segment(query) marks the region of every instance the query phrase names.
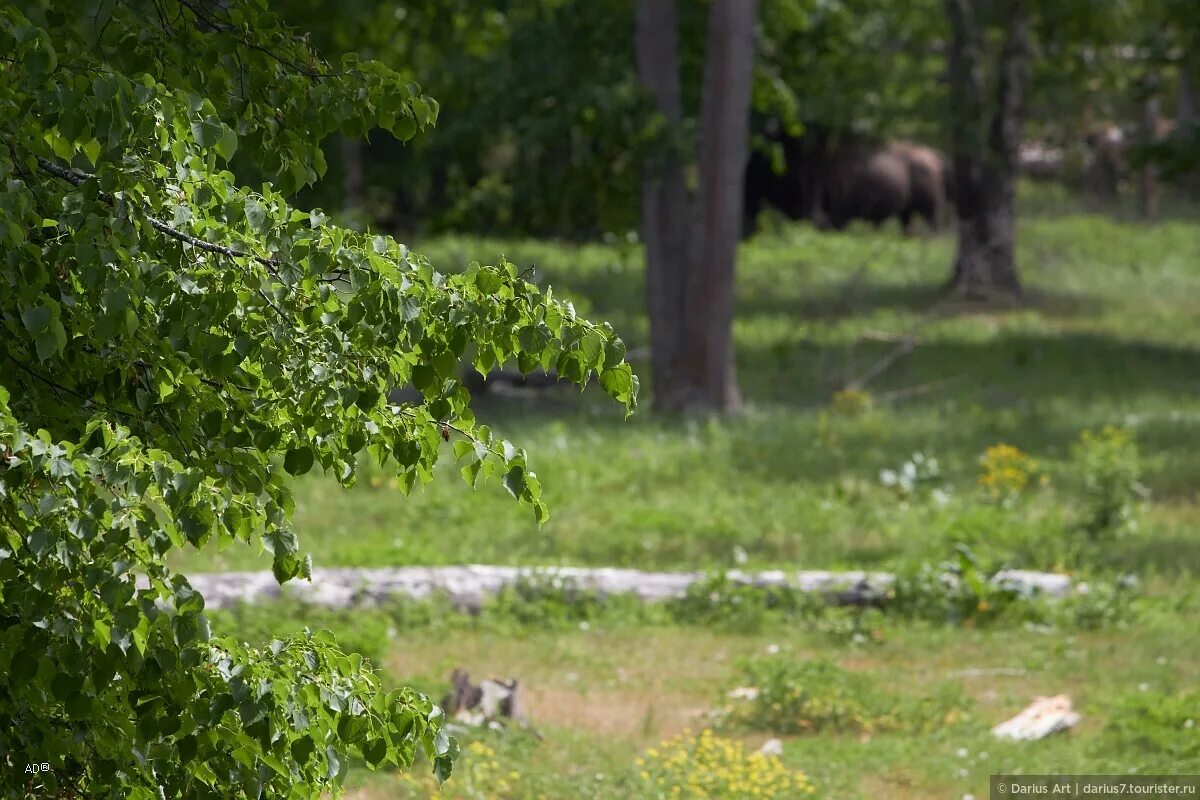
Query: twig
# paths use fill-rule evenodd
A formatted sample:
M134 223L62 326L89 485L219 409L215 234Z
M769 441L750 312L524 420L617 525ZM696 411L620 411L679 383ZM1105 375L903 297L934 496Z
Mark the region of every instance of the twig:
M432 420L432 424L437 427L452 431L477 444L487 444L480 440L470 432L454 425L448 422ZM411 409L404 406L400 406L392 405L393 409L415 421L420 422L424 420L418 419ZM490 446L488 451L492 452Z
M245 258L250 259L262 265L278 280L279 274L276 268L283 263L278 259L259 256L229 247L205 241L179 230L152 216L144 215L154 229L176 240L207 252L232 258ZM72 169L66 169L38 156L39 167L45 172L77 186L94 176ZM285 322L289 321L280 308L260 289L255 289L258 295ZM114 203L113 195L105 192L98 192L97 196L110 205Z
M10 354L6 353L6 357L12 362L33 377L45 383L58 391L65 392L85 402L85 404L96 404L94 400L79 392L55 381L39 373L23 362ZM125 414L117 409L108 408L116 413Z
M851 301L853 293L857 290L869 268L869 264L870 258L864 260L844 283L834 304L834 308L839 312L844 312L849 310L853 307Z
M896 347L889 351L864 374L858 378L850 381L845 385L844 389L857 391L862 389L872 380L887 369L899 359L913 350L918 338L915 334L909 333Z
M919 340L919 333L923 326L933 319L942 309L943 303L939 302L930 307L903 338L899 341L895 348L889 351L859 378L849 381L843 388L849 390L862 390L872 380L885 371L898 360L912 351Z
M315 82L325 78L339 77L347 73L339 72L322 72L307 68L293 60L282 55L248 37L241 35L241 31L234 25L221 21L206 13L193 2L189 0L178 0L179 4L193 13L198 21L210 27L214 32L235 35L244 46L262 53L284 66L288 67Z
M895 343L904 341L906 337L903 335L891 333L886 331L870 330L866 330L861 333L860 338L863 339L887 343Z
M876 399L882 401L890 401L925 393L961 380L962 376L954 376L937 380L885 392L875 395Z

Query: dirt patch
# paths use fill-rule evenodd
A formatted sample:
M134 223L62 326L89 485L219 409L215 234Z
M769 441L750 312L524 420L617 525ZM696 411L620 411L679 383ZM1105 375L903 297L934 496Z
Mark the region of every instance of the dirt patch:
M891 800L909 800L909 798L922 798L939 795L941 791L933 791L934 787L925 785L903 770L896 769L885 775L870 773L863 774L857 783L863 797L885 797Z
M587 691L555 687L529 687L523 690L522 702L526 716L535 727L566 728L600 735L658 739L669 737L689 728L694 730L703 725L708 708L702 697L673 693L644 692L601 689Z
M548 633L527 634L517 638L496 634L484 634L458 639L452 649L442 637L407 641L388 655L386 665L393 675L448 678L454 668L464 668L475 677L518 678L523 689L556 686L580 690L606 689L692 694L698 690L709 698L712 686L730 675L743 648L739 643L702 630L665 630L610 631L567 635Z
M878 658L866 657L845 657L837 660L838 665L845 670L857 672L872 672L880 669L881 663ZM886 668L891 669L903 668L908 665L889 664Z
M558 636L538 633L518 640L494 634L462 639L450 656L443 641L431 646L415 646L392 651L386 663L392 675L448 676L453 668L464 668L475 678L519 679L519 709L532 726L541 729L566 729L645 742L669 737L687 728L698 730L714 699L711 687L730 673L737 649L721 639L703 631L667 631L597 632L583 636Z

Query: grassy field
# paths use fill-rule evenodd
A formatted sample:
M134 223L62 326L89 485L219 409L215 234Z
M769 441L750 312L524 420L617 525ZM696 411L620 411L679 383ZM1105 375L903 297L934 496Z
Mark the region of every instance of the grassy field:
M990 772L1200 770L1200 728L1183 723L1200 713L1195 686L1200 652L1194 579L1200 568L1196 490L1200 477L1200 225L1176 215L1152 227L1081 211L1068 197L1043 193L1025 196L1018 255L1029 299L1010 307L949 304L938 295L952 253L952 237L902 239L896 230L827 234L792 225L761 234L745 246L738 266L738 373L749 408L741 418L724 421L670 421L642 412L627 421L597 393L552 392L535 398L486 398L476 411L492 428L527 448L553 515L542 529L495 484L472 493L447 459L442 479L405 499L385 476L368 468L354 490L314 476L298 485L296 528L317 566L453 563L586 564L688 569L860 567L905 569L946 559L967 544L984 570L1008 566L1068 571L1097 585L1136 573L1147 595L1139 612L1087 626L1000 621L982 628L884 616L878 636L834 636L810 626L768 620L753 633L670 622L608 619L589 625L402 624L377 658L392 676L440 693L452 667L523 680L532 725L542 734L484 735L464 757L461 780L445 797L653 797L632 759L661 738L698 727L739 675L738 659L768 652L827 659L901 703L952 688L958 693L941 725L891 730L861 729L786 736L783 761L808 775L819 797L984 797ZM500 255L529 266L590 317L611 320L633 349L645 344L640 252L626 243L581 246L459 238L414 243L446 270ZM987 730L1040 694L1071 693L1085 718L1077 733L1033 744L1000 744ZM994 496L981 456L995 444L1013 445L1037 463L1018 462L1023 476ZM192 570L266 568L260 554L231 549L194 554L179 565ZM414 782L353 774L363 798L426 796ZM1129 433L1130 443L1079 449L1081 431L1110 425ZM1095 516L1119 492L1130 519L1097 532ZM852 394L838 391L865 378L906 341L912 346ZM755 747L771 732L742 727L724 732ZM887 470L903 476L906 462L919 466L915 483L888 480ZM352 618L333 625L350 636L358 623Z
M1084 428L1112 424L1131 428L1140 444L1154 501L1145 512L1142 537L1118 544L1112 560L1141 570L1200 571L1200 539L1190 534L1200 516L1193 499L1200 472L1200 318L1200 225L1173 222L1148 227L1081 215L1026 219L1021 230L1020 261L1031 299L1021 307L1006 309L935 305L952 249L951 237L903 240L893 231L830 235L795 226L754 239L743 251L738 288L738 368L750 410L738 421L680 423L641 413L627 421L596 392L556 394L536 400L486 399L478 414L508 438L526 447L546 489L553 517L542 529L495 484L474 493L457 479L451 459L444 462L445 478L405 499L386 478L368 468L354 492L316 476L299 487L296 525L318 565L359 565L483 562L723 568L744 555L751 566L863 566L945 555L948 542L981 539L1029 567L1052 567L1059 550L1046 542L1068 536L1074 491L1070 447ZM500 253L537 271L588 314L613 321L633 349L645 343L639 253L627 248L457 239L421 243L434 262L450 268ZM987 447L1004 441L1036 457L1051 486L1014 509L997 510L977 503L978 460ZM878 480L882 469L897 469L917 451L937 459L947 503L904 502ZM862 376L915 331L915 347L867 385L875 404L865 413L839 413L830 403L835 390ZM194 570L263 567L259 554L233 548L187 561Z
M533 633L519 637L479 633L450 648L437 636L415 636L386 662L390 668L440 686L448 669L462 664L484 674L521 675L529 684L527 711L545 738L540 743L524 733L482 736L482 740L521 775L514 797L597 798L645 797L633 758L665 738L705 727L704 713L720 703L720 690L736 683L738 659L761 656L777 645L783 658L831 658L872 686L909 701L947 693L952 696L941 722L932 729L873 732L850 728L785 738L783 763L806 774L823 797L954 798L969 794L986 798L987 776L998 772L1124 772L1132 767L1177 771L1197 767L1200 750L1193 739L1188 762L1161 751L1164 730L1146 724L1136 734L1158 738L1152 745L1115 731L1111 718L1132 708L1157 709L1195 680L1195 663L1183 653L1196 654L1200 638L1193 632L1180 641L1168 626L1119 635L1103 632L1060 637L1015 630L985 632L906 626L890 631L882 643L870 646L832 646L826 637L781 629L749 637L675 628L639 628L568 633ZM988 727L1022 709L1034 696L1070 692L1085 719L1076 733L1037 743L1002 743L991 736ZM419 789L395 790L390 781L376 779L361 793L363 798L425 797ZM758 747L770 734L737 728L723 733ZM473 753L468 750L461 774L470 777ZM1173 719L1161 727L1178 726L1182 719ZM1179 740L1177 753L1190 746Z
M1182 599L1143 598L1124 610L1122 624L1019 623L1016 617L951 625L875 612L847 625L854 613L832 611L815 619L785 619L769 612L666 624L619 612L578 620L539 604L494 609L475 619L418 606L388 611L321 612L295 608L267 607L217 615L217 629L255 637L308 624L340 630L344 646L369 656L388 673L439 697L453 668L464 668L476 676L519 677L527 727L462 735L465 751L455 779L439 794L448 798L658 798L636 759L651 759L663 740L715 727L719 736L757 749L782 718L794 723L783 735L782 765L807 777L821 798L933 798L986 797L987 776L998 773L1186 773L1200 771L1196 653L1200 651L1200 629L1193 623L1200 606L1194 594ZM767 666L813 664L833 665L834 678L802 683L807 702L792 713L715 718L733 687L751 685ZM1069 693L1084 719L1072 733L1037 742L1000 742L988 731L1038 696ZM414 799L440 796L422 772L400 776L353 770L349 782L354 800ZM751 794L715 793L688 797L743 798Z

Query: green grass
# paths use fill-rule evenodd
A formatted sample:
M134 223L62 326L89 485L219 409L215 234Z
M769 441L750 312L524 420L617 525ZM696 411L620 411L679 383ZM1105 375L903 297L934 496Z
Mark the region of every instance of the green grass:
M741 419L717 422L664 420L644 411L627 421L596 391L554 393L540 400L485 399L477 413L501 434L527 448L546 489L553 517L542 529L494 483L475 493L461 483L449 458L438 480L406 499L379 471L367 467L357 488L348 492L319 476L298 485L296 528L316 564L369 566L473 562L622 565L658 568L723 568L744 554L750 566L881 566L944 556L953 542L977 537L998 543L996 557L1009 555L1030 567L1052 567L1064 548L1043 543L1070 539L1074 499L1068 447L1083 428L1112 423L1132 427L1141 445L1154 500L1143 515L1142 536L1117 545L1110 558L1142 571L1200 571L1200 540L1190 534L1200 516L1193 502L1200 465L1200 303L1200 226L1177 221L1148 227L1096 216L1063 214L1022 220L1019 261L1031 299L1019 308L944 306L928 320L951 256L952 237L904 240L893 230L824 235L797 225L760 236L744 247L739 266L737 339L739 377L750 407ZM537 264L538 275L592 316L612 320L633 349L645 343L639 252L628 247L455 239L418 243L434 262L450 269L503 253L520 264ZM1016 509L999 512L976 502L977 461L986 447L1003 441L1035 456L1052 478L1050 487ZM939 459L950 503L900 502L878 482L880 470L896 468L918 450ZM913 330L918 344L868 385L875 409L860 416L839 415L828 408L832 392L867 372ZM242 547L188 557L188 569L263 568L263 557Z
M957 544L969 545L985 569L1007 566L1067 570L1094 582L1136 572L1151 596L1140 614L1087 631L1069 623L1027 626L1016 617L984 627L942 625L894 615L881 618L879 634L856 638L803 624L704 625L617 613L590 622L509 612L512 625L421 616L388 620L356 614L312 616L373 655L392 675L439 695L453 667L523 681L532 724L541 734L482 735L498 763L521 774L510 798L641 798L633 757L661 738L703 723L697 714L720 705L722 691L738 678L738 659L776 645L786 657L826 659L858 673L881 693L919 702L949 682L964 694L962 713L933 730L799 736L786 740L784 761L809 774L821 797L985 797L987 775L1005 771L1043 772L1200 771L1200 725L1185 726L1172 708L1193 707L1199 637L1192 584L1200 569L1200 447L1200 227L1194 207L1182 205L1154 227L1086 211L1066 196L1043 189L1024 195L1018 256L1029 299L1019 306L967 306L939 300L953 247L952 237L904 239L894 230L825 234L791 225L761 235L743 247L738 273L737 360L748 411L734 420L666 420L644 411L627 421L597 393L552 392L534 399L486 398L476 410L481 419L528 450L553 514L542 529L494 483L472 493L447 461L437 481L405 499L384 474L368 465L353 491L318 476L298 481L296 528L317 566L461 563L586 564L672 569L864 567L905 569L950 558ZM611 320L633 349L646 344L640 252L625 244L581 246L455 238L413 243L445 270L500 255L529 266L590 317ZM1071 447L1083 430L1108 424L1130 428L1139 445L1142 481L1152 493L1135 511L1137 526L1118 537L1090 540L1080 528L1090 513L1081 464ZM1071 693L1085 718L1078 731L1035 744L1000 743L988 731L1040 694ZM1009 505L986 502L978 482L983 451L1004 442L1031 454L1048 481ZM838 409L833 393L869 370L911 333L917 344L867 385L874 405L858 414ZM941 473L923 490L905 496L880 481L880 470L897 469L917 451L937 459ZM177 564L191 570L268 567L268 559L243 547L189 554ZM351 779L362 799L427 796L409 782L355 771ZM730 731L756 747L766 732ZM262 625L242 621L233 630L259 637ZM972 678L965 670L998 668L1005 673ZM462 774L486 760L468 752ZM462 776L447 798L467 797Z

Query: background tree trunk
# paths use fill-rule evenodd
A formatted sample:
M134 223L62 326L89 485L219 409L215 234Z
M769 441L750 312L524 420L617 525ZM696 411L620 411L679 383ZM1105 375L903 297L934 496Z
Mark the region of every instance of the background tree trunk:
M343 209L348 212L358 211L364 207L364 184L363 142L341 134L340 139L343 173Z
M709 9L707 50L700 118L699 181L695 209L689 207L681 157L675 150L647 162L643 179L643 240L646 248L647 282L655 408L670 413L738 410L741 401L736 382L732 336L734 269L742 215L744 170L748 153L750 88L757 0L714 0ZM678 134L683 115L679 73L678 16L675 0L640 0L636 5L636 46L638 73L673 133Z
M975 0L945 0L953 34L949 54L952 140L955 192L959 216L959 242L950 284L954 292L973 297L987 297L997 294L1020 296L1021 288L1015 265L1015 198L1017 157L1020 143L1023 107L1029 72L1028 19L1022 0L996 4ZM987 103L984 12L989 10L999 11L1006 35L995 66L996 76L995 102Z
M1189 133L1200 126L1200 65L1184 64L1180 66L1178 86L1177 129Z
M1151 221L1156 219L1158 211L1158 167L1148 159L1142 167L1140 177L1140 208L1143 219ZM1142 129L1142 137L1144 145L1155 145L1160 139L1159 133L1160 125L1159 101L1156 96L1145 99L1143 110Z
M645 246L647 306L650 334L655 408L662 410L671 410L682 406L681 346L685 316L685 290L688 273L688 200L679 150L672 148L644 164L642 190L642 238ZM649 91L668 126L670 136L678 138L683 115L678 52L678 14L675 0L640 0L636 5L636 55L639 80Z
M698 406L710 410L735 411L742 405L736 379L732 333L735 288L734 275L744 192L745 167L748 156L750 95L754 50L755 0L714 0L709 8L707 46L701 106L698 157L699 177L688 301L688 322L685 333L684 369Z
M1194 61L1180 65L1178 88L1178 99L1175 135L1184 147L1193 147L1190 173L1182 176L1180 182L1186 190L1194 196L1200 196L1200 157L1194 155L1200 148L1200 61Z

